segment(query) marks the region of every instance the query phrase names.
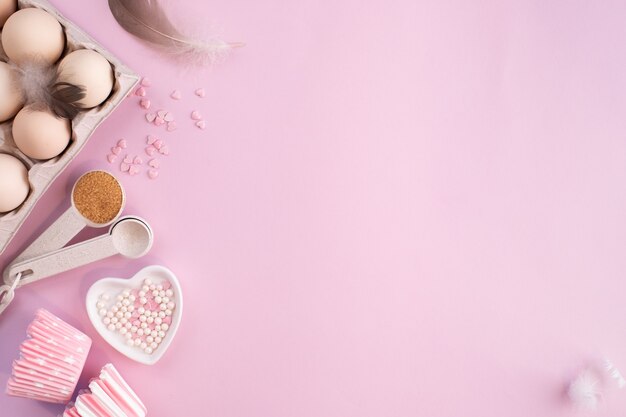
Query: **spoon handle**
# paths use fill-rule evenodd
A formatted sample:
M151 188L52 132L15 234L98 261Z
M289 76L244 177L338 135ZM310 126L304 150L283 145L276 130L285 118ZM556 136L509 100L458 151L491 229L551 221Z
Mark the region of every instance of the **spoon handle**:
M30 258L36 257L54 250L62 248L86 226L85 221L75 211L72 207L70 207L20 254L13 263L17 263Z
M119 253L113 243L113 238L108 234L71 246L53 251L19 263L12 266L9 271L9 277L15 277L18 273L22 273L22 277L19 286L27 284L103 259Z

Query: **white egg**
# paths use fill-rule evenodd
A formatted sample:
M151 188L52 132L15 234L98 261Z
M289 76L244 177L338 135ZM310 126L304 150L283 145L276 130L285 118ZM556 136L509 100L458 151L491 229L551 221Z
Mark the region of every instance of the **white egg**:
M13 122L12 130L14 142L21 151L30 158L41 160L45 160L50 159L60 154L67 146L71 138L71 124L68 119L60 118L46 110L36 110L31 107L26 107L18 113Z
M86 49L80 49L69 54L61 60L58 70L58 80L82 87L85 91L85 97L78 102L79 107L86 109L92 108L98 106L108 98L113 88L114 82L114 74L110 63L100 54L94 51Z
M19 83L17 74L7 63L0 62L0 122L5 121L15 116L20 109L22 108L24 101L23 95L19 87Z
M35 8L24 8L12 14L5 23L1 36L3 49L9 59L19 65L27 63L33 63L51 65L55 63L61 56L65 47L65 35L62 27L55 17L45 11Z
M18 159L13 156L6 154L0 154L0 213L11 211L20 206L25 200L29 193L28 173L25 165Z
M2 27L11 14L13 14L17 9L17 0L0 0L0 27Z

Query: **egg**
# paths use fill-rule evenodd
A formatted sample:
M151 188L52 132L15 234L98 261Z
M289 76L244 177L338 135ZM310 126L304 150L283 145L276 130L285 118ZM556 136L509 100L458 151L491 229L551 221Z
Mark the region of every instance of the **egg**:
M11 211L20 206L25 200L29 193L29 189L28 172L24 164L18 159L13 156L6 154L0 154L0 213Z
M6 63L0 62L0 122L6 121L16 115L17 113L22 107L24 103L24 98L19 86L17 73Z
M82 100L78 102L78 106L85 109L92 108L99 105L107 99L113 89L114 81L114 74L110 63L100 54L94 51L86 49L80 49L69 54L61 60L58 70L58 80L64 82L83 87L85 91L85 96Z
M11 14L13 14L17 9L17 0L0 0L0 27L2 27Z
M16 145L25 155L33 159L44 160L50 159L60 154L67 146L71 137L71 124L69 120L57 117L48 110L38 110L31 107L26 107L19 112L14 119L12 128L13 138Z
M62 27L55 17L45 11L35 8L24 8L12 14L5 23L1 37L3 49L9 59L19 65L31 62L41 64L52 65L59 59L64 50L65 44L65 35Z

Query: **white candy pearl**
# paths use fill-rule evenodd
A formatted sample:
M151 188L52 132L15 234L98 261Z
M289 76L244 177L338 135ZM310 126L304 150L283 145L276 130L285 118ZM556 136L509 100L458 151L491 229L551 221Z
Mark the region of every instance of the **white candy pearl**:
M152 354L153 350L151 347L148 347L144 350L146 354Z
M163 318L167 317L166 316L165 312L163 311L159 311L158 316L158 317Z
M123 313L126 313L128 310L126 306L124 306L119 310Z
M127 329L131 329L133 327L131 323L130 322L126 322L125 324L125 328Z
M132 339L133 337L132 333L131 332L127 332L125 335L125 337L128 341L128 339Z
M127 311L132 312L134 311L134 307L133 305L129 305L127 308Z
M169 329L169 325L165 323L164 322L161 326L161 327L163 331L167 331Z
M175 307L175 303L170 301L170 302L167 303L167 308L171 310L173 310Z
M122 301L122 305L124 306L128 306L130 303L131 302L127 299L126 299Z
M105 307L105 303L104 303L100 301L96 303L96 307L99 309L101 309Z
M150 348L156 349L158 347L158 343L154 342L150 345L152 347Z
M158 313L155 311L151 313L151 317L154 318L158 317Z
M119 330L120 329L122 328L122 323L119 323L119 322L115 324L115 328Z
M172 311L168 309L168 310L165 311L166 316L170 316L172 315Z
M166 297L166 294L164 290L160 290L159 292L159 296L162 298Z
M149 285L149 290L152 291L156 290L156 286L154 284L150 284L152 285Z
M114 331L115 329L115 325L113 324L109 324L107 328L109 329L107 330Z
M166 334L165 331L160 331L159 330L158 335L160 338L164 338Z
M137 298L133 295L130 295L128 299L129 299L130 302L134 302L136 299Z
M146 292L149 291L149 287L146 285L145 284L142 288L142 292L144 293L144 296Z
M167 304L165 303L161 303L159 307L160 307L161 310L166 310L167 308Z
M135 346L140 346L142 342L142 340L138 338L137 337L134 341Z
M146 342L151 343L153 342L154 338L151 336L147 336L146 338Z
M123 328L119 329L121 334L125 335L126 334L128 330L124 327L121 327Z
M133 315L129 312L125 312L124 315L124 316L126 319L130 319L132 316Z
M173 291L170 289L169 289L165 291L166 296L168 297L172 297L173 295Z
M124 298L125 297L126 298L130 296L130 291L128 290L124 290L122 294Z
M160 291L163 290L163 286L160 284L158 284L156 288L156 289Z
M170 298L165 296L165 297L162 298L162 302L167 303L171 302L170 301Z
M151 335L153 338L157 336L158 336L158 332L155 330L154 329L151 333Z
M121 325L122 324L126 324L128 321L128 319L124 317L123 316L120 320Z
M154 289L152 291L152 295L153 297L157 297L159 294L158 290Z
M124 298L121 294L117 296L116 299L118 301L122 301Z
M102 309L99 311L99 315L101 316L105 316L107 312L106 309Z
M106 301L110 300L110 296L107 294L102 294L100 297L101 299Z
M148 346L147 343L143 342L143 344L142 342L140 346L143 350L144 349Z
M139 336L143 336L144 334L144 330L140 328L136 330L136 334Z
M145 323L141 323L140 327L143 329L145 329L149 326L146 325L148 324L144 322Z
M123 312L119 311L118 311L115 316L119 319L119 318L123 317Z
M157 295L156 297L155 295L154 301L159 304L163 301L161 297Z
M156 331L160 331L162 330L161 325L156 325L155 328Z
M147 299L145 297L141 297L139 301L140 301L140 304L145 305L147 303Z
M108 318L112 318L114 315L114 313L110 311L106 314Z
M146 321L150 324L154 322L154 318L152 317L148 317Z
M151 285L153 283L151 279L149 278L147 278L144 280L144 284L147 285Z
M111 323L115 324L116 323L118 322L118 318L117 317L113 317L112 319L111 317Z
M142 315L142 316L139 317L139 319L141 322L145 322L146 321L146 317Z
M132 333L136 333L138 332L138 328L136 326L132 326L130 330L131 330Z
M162 323L162 319L159 317L158 317L154 319L154 324L155 322L158 326L159 325Z
M114 313L118 311L120 309L116 306L113 306L111 310L113 313L114 311Z
M103 320L103 323L107 325L110 324L111 320L109 317L105 317Z
M141 314L143 314L145 311L144 307L139 307L138 309L138 313Z
M154 340L155 340L155 342L160 344L162 342L162 338L161 336L157 336Z

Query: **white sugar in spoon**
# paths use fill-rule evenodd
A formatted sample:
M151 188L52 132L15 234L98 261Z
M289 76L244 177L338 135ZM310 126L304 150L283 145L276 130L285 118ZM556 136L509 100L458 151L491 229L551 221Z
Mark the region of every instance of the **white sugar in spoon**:
M153 233L149 225L143 220L137 217L123 217L111 226L108 234L98 237L21 262L11 267L9 276L13 277L20 273L22 274L20 285L27 284L118 254L122 255L128 258L138 258L144 256L151 248L153 241Z

